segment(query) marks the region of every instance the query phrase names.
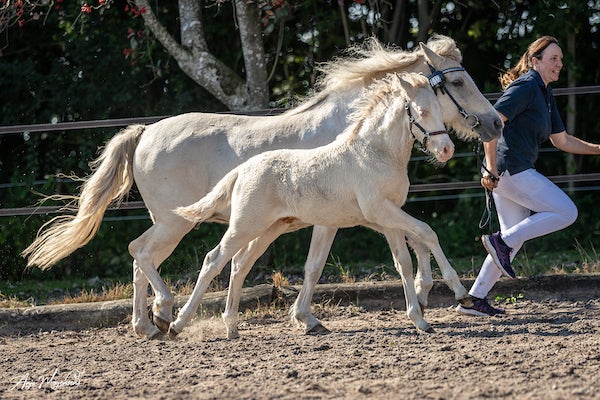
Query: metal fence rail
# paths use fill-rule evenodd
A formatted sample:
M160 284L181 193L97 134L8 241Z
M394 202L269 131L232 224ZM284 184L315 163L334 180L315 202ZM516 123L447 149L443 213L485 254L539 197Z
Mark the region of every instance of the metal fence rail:
M0 135L42 132L118 127L134 124L150 124L169 116L146 117L67 122L52 124L41 124L0 126ZM481 188L479 181L469 181L467 182L456 182L410 185L409 193L432 191L454 191ZM23 216L53 214L59 213L66 210L64 206L41 206L37 207L6 208L0 209L0 217L15 216ZM555 183L600 181L600 173L593 173L589 174L563 175L548 177ZM556 96L575 94L600 94L600 86L582 86L570 88L554 88L552 93ZM270 109L251 112L224 112L223 114L253 115L258 116L277 115L287 110L284 109ZM130 210L146 208L142 201L131 201L109 207L108 210ZM488 93L483 95L490 101L497 99L502 93Z
M432 191L450 191L481 188L479 181L468 181L464 182L455 182L411 185L409 189L409 193L425 192ZM0 209L0 217L11 216L23 216L60 213L65 210L65 206L40 206L38 207L8 208ZM590 174L562 175L547 177L555 183L600 181L600 173L592 173ZM129 210L146 208L143 201L131 201L112 206L108 208L109 211L120 210Z

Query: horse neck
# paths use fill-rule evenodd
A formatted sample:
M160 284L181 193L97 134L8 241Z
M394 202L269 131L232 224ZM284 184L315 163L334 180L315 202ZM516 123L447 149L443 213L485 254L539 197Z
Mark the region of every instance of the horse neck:
M349 127L343 140L348 149L362 158L374 158L373 162L384 161L399 168L405 167L409 161L414 140L409 130L407 116L403 106L404 102L400 97L392 100L392 105L388 106L382 102L362 121Z
M358 83L354 83L338 90L328 90L318 95L316 99L295 109L281 115L282 118L294 124L300 128L300 140L307 143L307 147L314 145L314 144L321 145L332 142L348 125L348 117L352 110L352 102L360 97L363 86Z

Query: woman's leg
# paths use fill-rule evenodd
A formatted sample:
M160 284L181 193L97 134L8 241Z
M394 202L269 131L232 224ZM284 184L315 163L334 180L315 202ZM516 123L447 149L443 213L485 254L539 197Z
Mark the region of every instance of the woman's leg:
M507 172L502 175L498 187L494 190L493 194L503 239L507 245L513 248L511 255L512 260L525 241L537 237L562 229L571 224L576 220L578 212L576 207L570 198L559 188L549 180L535 170L531 169L512 176ZM485 298L502 273L494 264L489 255L485 260L470 293L473 297ZM530 210L536 213L531 214Z
M570 225L576 220L578 213L576 206L570 198L558 187L547 178L533 169L530 169L515 175L501 178L500 183L494 193L494 198L501 197L508 199L517 204L534 212L516 224L509 224L506 228L501 226L502 238L506 244L514 249L520 248L525 241L560 230ZM504 211L497 205L499 220Z
M527 208L503 196L501 191L494 190L493 195L495 205L500 225L501 233L518 224L530 216L530 210ZM501 270L496 266L491 256L488 255L484 261L481 269L469 293L470 295L481 299L485 298L502 274ZM513 258L520 247L512 249L511 260ZM503 175L500 181L506 180Z

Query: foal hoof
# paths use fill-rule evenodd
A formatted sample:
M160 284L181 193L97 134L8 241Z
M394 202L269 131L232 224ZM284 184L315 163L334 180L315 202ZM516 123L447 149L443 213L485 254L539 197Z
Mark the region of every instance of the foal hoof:
M459 304L466 307L471 308L473 307L473 301L471 296L469 295L458 300Z
M172 326L169 326L168 331L169 332L167 332L170 339L175 339L180 332L176 331Z
M306 334L309 335L323 335L331 333L330 330L325 327L321 324L316 325L310 329L306 330Z
M431 333L435 333L435 330L430 326L429 326L425 329L418 329L419 332L431 334Z
M157 315L153 314L153 322L156 326L163 334L167 334L169 331L170 326L170 322L165 320Z

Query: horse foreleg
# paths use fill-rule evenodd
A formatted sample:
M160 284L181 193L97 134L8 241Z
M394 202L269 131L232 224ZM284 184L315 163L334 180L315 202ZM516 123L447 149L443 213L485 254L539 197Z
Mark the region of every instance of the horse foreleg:
M417 270L415 278L415 288L419 302L423 313L428 304L428 296L430 291L433 286L433 281L431 267L431 255L429 249L421 243L408 237L407 240L410 247L414 250L417 260Z
M390 247L395 267L401 276L402 280L406 303L406 311L409 318L418 330L429 333L434 332L433 328L425 321L415 288L415 284L413 274L412 259L406 243L406 238L404 232L399 230L384 230L384 234Z
M230 225L219 244L206 255L195 286L193 291L188 300L178 312L176 320L170 324L169 335L172 339L179 334L182 330L191 320L196 313L202 298L210 283L222 270L226 264L242 247L247 245L257 234L244 234L232 232L232 226Z
M311 305L312 299L316 285L321 275L338 228L318 226L314 226L310 246L304 269L305 271L305 276L303 284L296 300L290 310L289 314L292 321L296 324L304 327L306 333L325 333L329 332L311 312Z
M234 339L239 337L238 326L238 318L240 298L244 280L258 258L266 251L269 246L275 239L288 230L290 224L278 221L259 237L250 242L247 246L236 253L233 258L231 264L231 269L230 280L226 305L225 310L222 315L222 319L226 327L227 335L227 339Z
M413 240L421 243L425 246L430 249L441 270L443 278L449 287L455 294L455 298L461 302L468 302L470 298L467 291L460 281L458 275L449 262L440 246L438 236L429 225L409 215L391 201L386 201L383 206L378 207L377 209L373 208L372 218L376 219L382 226L388 226L403 230L411 236Z

